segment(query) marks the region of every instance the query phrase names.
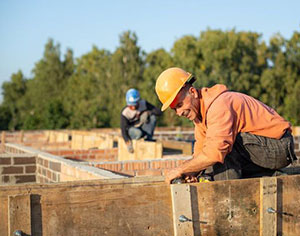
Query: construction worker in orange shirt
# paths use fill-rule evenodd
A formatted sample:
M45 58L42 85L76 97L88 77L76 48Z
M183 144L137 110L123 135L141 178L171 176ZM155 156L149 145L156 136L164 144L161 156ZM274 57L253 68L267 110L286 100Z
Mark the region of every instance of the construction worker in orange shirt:
M210 88L202 88L198 89L193 86L196 77L180 68L173 67L162 72L157 79L155 89L162 106L161 110L164 111L169 107L175 111L178 116L185 117L193 122L195 127L195 141L193 158L187 161L180 166L169 171L165 177L165 182L170 183L173 179L184 177L190 182L194 181L197 174L201 171L206 170L211 176L213 180L221 180L280 175L280 169L287 166L297 159L294 152L294 146L290 123L283 118L273 109L252 97L241 93L229 91L225 85L218 84Z

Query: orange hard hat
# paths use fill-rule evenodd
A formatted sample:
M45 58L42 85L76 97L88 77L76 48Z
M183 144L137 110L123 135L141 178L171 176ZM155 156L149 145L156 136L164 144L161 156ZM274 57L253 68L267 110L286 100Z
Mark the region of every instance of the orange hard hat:
M193 77L192 73L187 72L180 68L174 67L172 67L162 72L159 76L156 82L156 86L155 89L159 99L163 105L161 109L163 111L167 109L173 101L179 92L186 82L189 82Z

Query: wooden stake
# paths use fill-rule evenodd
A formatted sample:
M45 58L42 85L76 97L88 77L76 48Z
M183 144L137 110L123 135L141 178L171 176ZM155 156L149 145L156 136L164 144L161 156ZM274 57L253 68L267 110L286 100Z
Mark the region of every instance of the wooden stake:
M8 206L9 204L8 213L8 231L9 229L8 235L12 235L16 230L20 230L27 234L31 235L31 210L30 199L30 195L18 195L14 196L8 196Z
M4 153L5 149L5 141L6 135L5 131L2 131L1 142L1 149Z
M260 235L263 236L276 236L277 234L277 213L271 211L277 211L277 178L275 177L266 177L260 179Z
M172 184L171 187L172 205L173 213L173 217L174 235L177 236L184 236L182 235L190 236L194 235L193 222L192 206L190 185L186 184ZM184 216L191 221L181 222L179 220L180 216Z

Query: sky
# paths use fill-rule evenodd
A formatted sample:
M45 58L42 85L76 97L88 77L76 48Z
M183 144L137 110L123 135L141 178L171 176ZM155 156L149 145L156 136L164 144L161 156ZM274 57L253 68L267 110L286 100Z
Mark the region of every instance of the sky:
M101 49L106 49L112 52L119 46L119 38L122 33L129 30L137 34L138 44L144 51L149 52L161 48L169 51L176 40L185 35L192 35L198 37L203 30L212 29L246 31L250 31L262 34L262 40L268 41L274 34L279 33L287 39L291 38L294 31L300 31L300 0L294 0L243 0L205 0L105 0L0 0L0 87L4 81L9 81L12 74L21 70L26 77L30 79L35 63L42 58L45 45L50 37L61 46L61 55L65 53L67 48L72 49L76 58L90 51L94 45Z

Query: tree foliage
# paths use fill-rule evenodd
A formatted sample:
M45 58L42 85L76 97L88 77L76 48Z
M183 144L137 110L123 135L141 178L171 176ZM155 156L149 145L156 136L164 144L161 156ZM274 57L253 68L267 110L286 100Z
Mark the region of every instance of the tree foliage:
M74 60L72 50L68 49L62 59L59 45L51 39L46 43L43 57L34 65L32 78L25 78L21 70L12 75L10 80L2 84L3 101L0 107L0 128L13 130L22 129L43 129L82 128L115 127L119 126L121 110L125 104L125 93L130 88L136 88L140 90L142 97L157 106L161 105L155 93L155 83L158 76L165 69L173 66L180 67L194 74L197 79L196 86L200 87L211 86L218 83L226 84L231 90L242 92L255 97L273 108L294 125L300 125L300 32L295 31L290 39L285 39L279 34L273 36L267 43L262 40L261 35L255 32L237 32L233 30L225 31L208 29L200 33L199 37L187 35L175 41L169 53L161 48L146 54L139 45L137 35L129 30L120 35L120 44L113 52L93 46L91 51ZM176 116L169 108L158 121L159 125L169 126L180 125L188 126L192 123Z

